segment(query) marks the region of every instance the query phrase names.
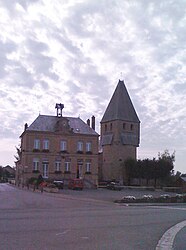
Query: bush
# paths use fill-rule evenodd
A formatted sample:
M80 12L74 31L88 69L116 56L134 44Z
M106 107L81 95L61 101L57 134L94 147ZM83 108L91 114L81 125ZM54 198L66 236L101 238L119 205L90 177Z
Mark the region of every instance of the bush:
M35 177L31 177L30 179L29 177L28 184L35 184L37 182L37 178Z

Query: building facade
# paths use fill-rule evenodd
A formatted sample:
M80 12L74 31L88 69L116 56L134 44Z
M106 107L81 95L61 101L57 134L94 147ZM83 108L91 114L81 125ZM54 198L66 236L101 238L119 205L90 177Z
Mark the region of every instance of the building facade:
M87 186L92 187L97 186L98 180L116 180L124 183L127 178L124 167L124 163L127 158L131 158L136 159L136 152L139 145L140 137L140 122L123 81L119 81L113 95L101 121L101 137L99 142L99 136L95 129L95 117L92 116L91 127L89 118L85 124L80 118L68 117L62 116L63 104L56 104L57 112L56 116L39 115L33 123L29 126L25 125L25 129L21 136L21 154L20 159L17 163L17 170L16 179L17 183L26 184L30 177L36 177L41 174L43 178L60 179L67 181L72 178L82 178Z
M89 187L93 187L97 186L98 178L98 140L99 136L95 131L95 119L93 115L92 120L92 127L90 127L90 122L87 124L79 118L67 117L62 117L62 111L61 104L57 104L57 116L39 115L33 123L29 126L25 125L25 129L21 136L21 154L20 161L17 162L17 182L21 184L25 185L32 176L37 178L40 174L45 179L54 179L67 181L72 178L80 178L84 179L85 186Z
M102 161L101 171L100 175L103 180L115 180L126 183L126 179L127 177L125 171L124 162L127 158L131 158L136 159L136 152L139 145L140 137L140 122L133 105L124 83L124 81L119 80L118 84L112 97L105 112L101 121L101 135L102 157L101 161Z

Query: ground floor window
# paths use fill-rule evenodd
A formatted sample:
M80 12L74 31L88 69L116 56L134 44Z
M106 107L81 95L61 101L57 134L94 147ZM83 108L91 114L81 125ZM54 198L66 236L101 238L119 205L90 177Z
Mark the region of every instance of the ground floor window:
M33 161L33 171L39 171L39 159L38 158L34 158Z
M55 171L61 171L61 162L60 161L56 161L55 164Z
M86 162L86 173L91 173L91 162Z
M67 161L65 163L65 172L70 172L70 163L71 162Z

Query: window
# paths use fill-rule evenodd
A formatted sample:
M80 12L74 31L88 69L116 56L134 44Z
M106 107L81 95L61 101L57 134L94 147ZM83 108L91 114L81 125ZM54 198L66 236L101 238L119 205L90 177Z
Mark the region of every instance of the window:
M35 139L34 142L34 149L40 149L40 140L39 139Z
M91 142L87 142L86 145L86 152L91 152Z
M112 123L110 123L110 131L112 131Z
M49 150L49 140L47 139L46 138L43 142L43 149L45 150Z
M60 151L66 151L67 149L67 142L64 140L63 139L60 143Z
M79 141L77 145L77 151L83 151L83 142Z
M61 172L61 162L60 161L56 161L55 164L55 171L59 172L60 170Z
M130 127L131 130L133 130L133 124L131 124Z
M39 169L39 159L38 158L34 158L33 161L33 171L38 171Z
M107 132L107 124L105 124L105 132Z
M123 128L125 131L126 127L126 123L123 123Z
M70 161L65 161L65 172L70 172Z
M91 172L91 162L86 162L86 172L89 173Z

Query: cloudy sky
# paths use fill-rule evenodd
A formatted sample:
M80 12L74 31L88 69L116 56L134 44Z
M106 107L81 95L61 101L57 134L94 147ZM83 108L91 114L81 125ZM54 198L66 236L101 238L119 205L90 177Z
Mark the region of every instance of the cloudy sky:
M141 122L141 142L138 152L139 159L156 157L167 148L171 154L175 149L176 155L175 170L186 174L186 39L186 0L44 0L0 0L0 115L1 119L0 126L0 166L14 165L15 146L19 144L19 137L26 122L30 125L39 114L56 115L55 103L59 102L64 103L65 107L63 111L64 116L79 116L85 121L94 114L96 118L96 127L99 134L99 123L118 82L119 78L124 79L125 83Z

